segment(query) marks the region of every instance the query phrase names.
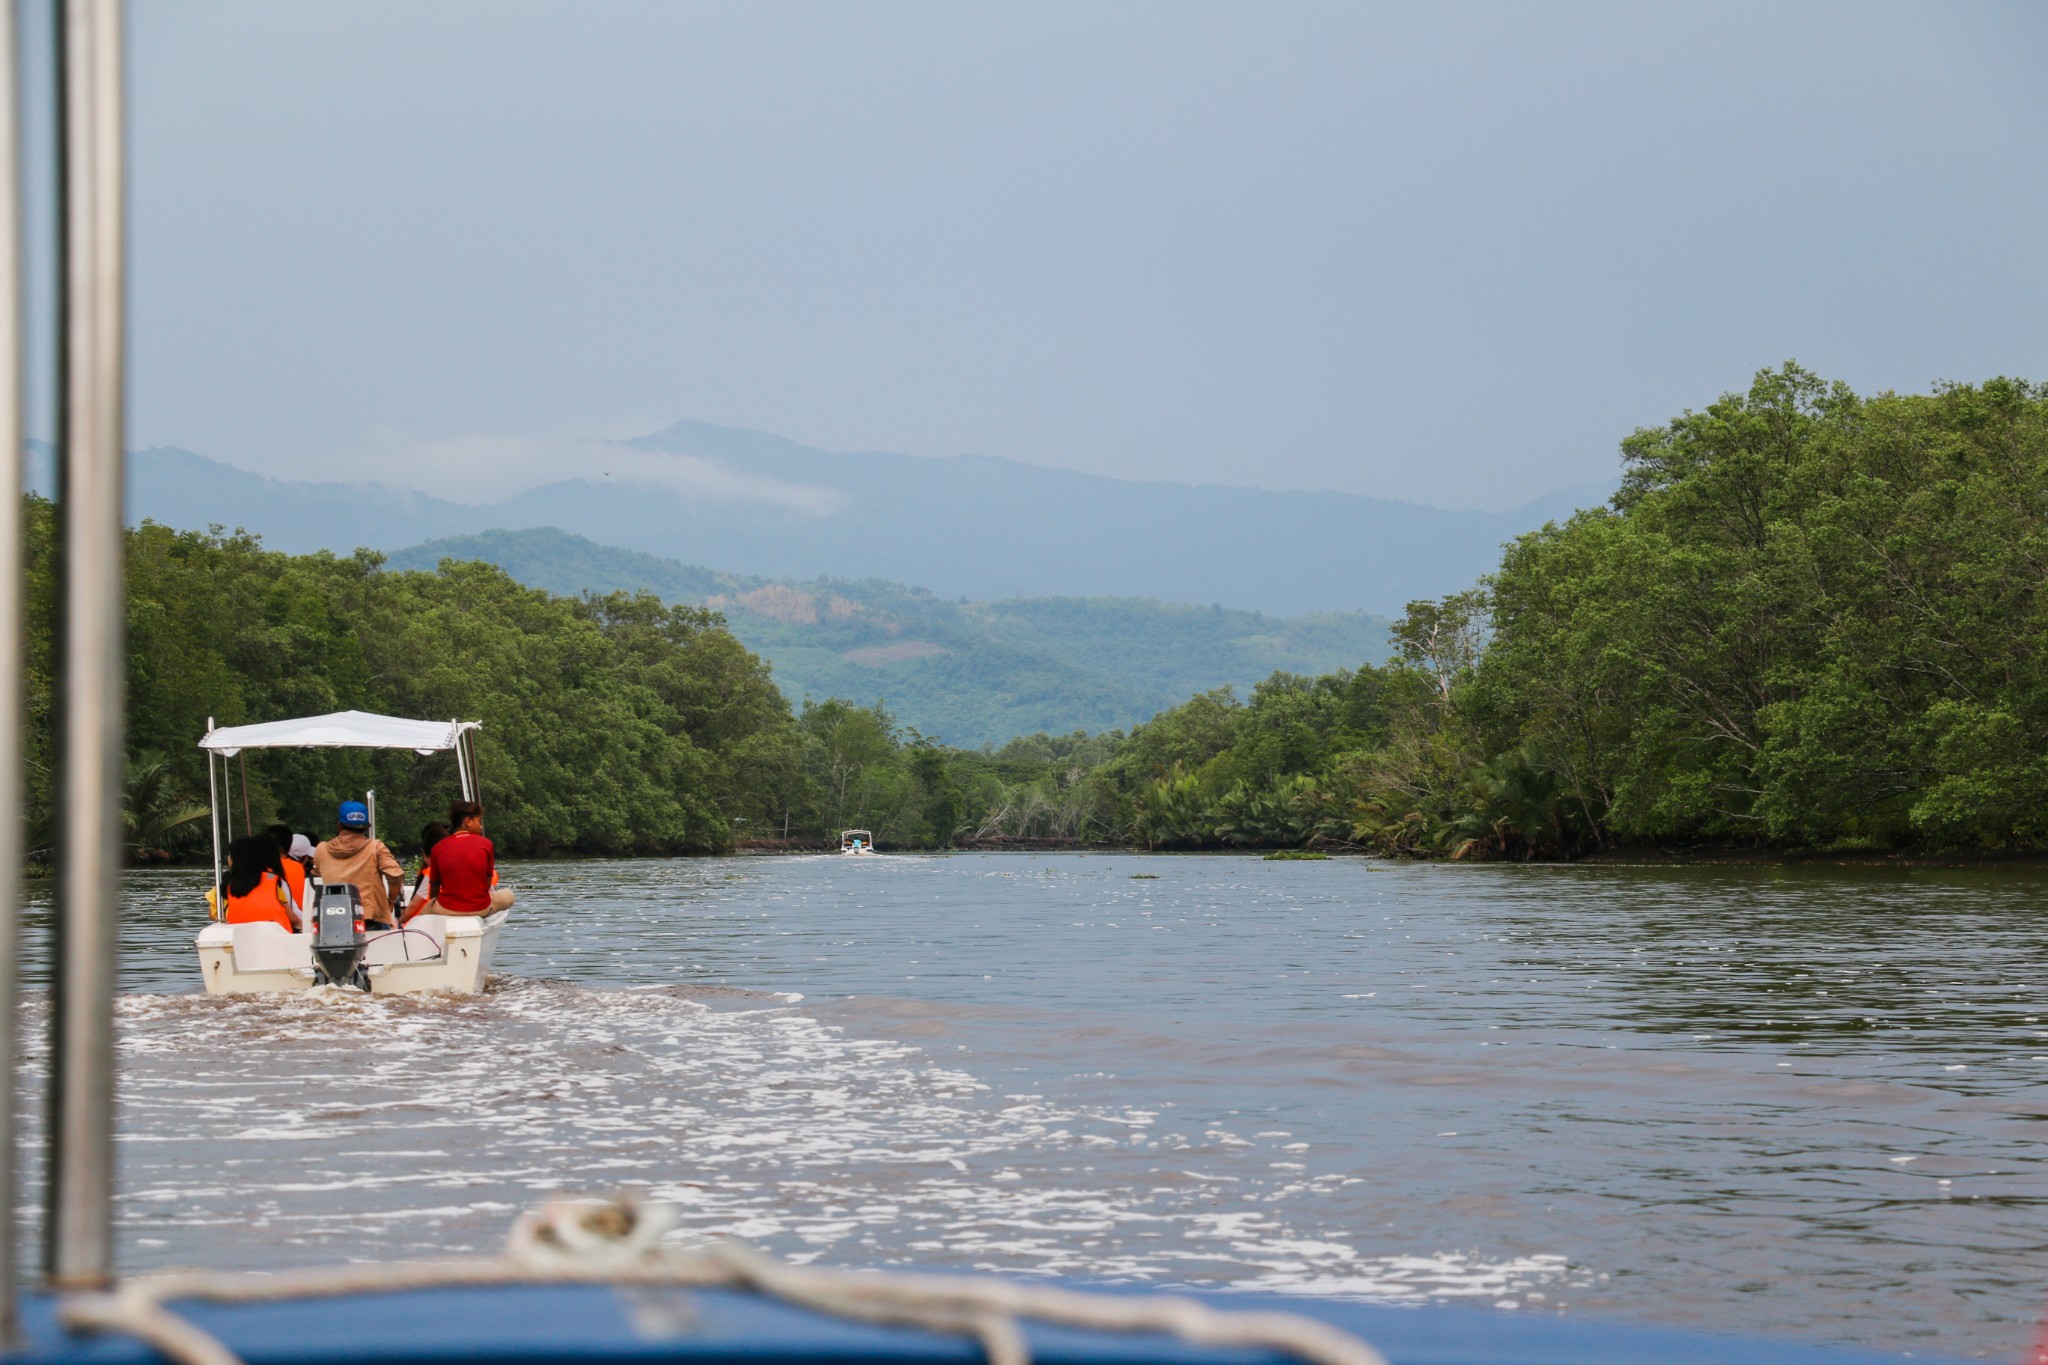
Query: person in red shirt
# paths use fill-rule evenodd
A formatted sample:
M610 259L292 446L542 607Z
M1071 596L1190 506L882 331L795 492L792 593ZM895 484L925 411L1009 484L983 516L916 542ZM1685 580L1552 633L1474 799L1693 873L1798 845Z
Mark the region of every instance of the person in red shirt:
M511 890L497 887L494 844L483 833L483 809L476 801L459 800L451 804L449 822L452 831L432 846L423 880L431 879L432 901L425 904L415 901L423 911L429 904L435 912L452 915L484 915L510 906L514 900Z

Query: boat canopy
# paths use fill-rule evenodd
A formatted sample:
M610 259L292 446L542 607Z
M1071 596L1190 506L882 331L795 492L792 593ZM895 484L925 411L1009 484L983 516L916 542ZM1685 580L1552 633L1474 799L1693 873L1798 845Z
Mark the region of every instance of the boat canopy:
M408 749L423 755L457 748L466 733L480 728L480 722L405 719L352 710L311 717L210 729L198 747L227 758L247 749L288 748L363 748Z

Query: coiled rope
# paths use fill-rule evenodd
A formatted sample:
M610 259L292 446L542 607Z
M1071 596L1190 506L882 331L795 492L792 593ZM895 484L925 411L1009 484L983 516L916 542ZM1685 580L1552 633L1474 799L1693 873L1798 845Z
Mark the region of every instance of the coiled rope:
M1380 1353L1357 1337L1315 1319L1284 1312L1219 1310L1185 1297L1102 1295L975 1276L833 1271L790 1266L736 1242L721 1241L693 1251L664 1250L656 1244L675 1222L672 1209L622 1198L608 1201L557 1201L519 1219L505 1253L492 1258L365 1264L268 1274L185 1271L126 1281L109 1292L68 1295L59 1304L59 1320L72 1330L123 1334L150 1345L178 1365L244 1365L223 1342L170 1308L172 1301L240 1304L441 1288L558 1284L739 1289L840 1318L973 1338L979 1342L989 1365L1031 1365L1021 1323L1028 1321L1097 1331L1163 1333L1194 1344L1265 1348L1314 1365L1389 1365Z

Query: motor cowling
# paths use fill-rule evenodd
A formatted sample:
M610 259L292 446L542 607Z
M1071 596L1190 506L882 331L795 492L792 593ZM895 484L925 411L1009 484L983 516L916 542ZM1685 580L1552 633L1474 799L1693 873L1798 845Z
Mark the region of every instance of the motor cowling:
M352 986L368 991L369 983L363 960L367 939L359 889L354 884L341 883L321 886L315 905L312 952L317 968L326 981L337 986Z

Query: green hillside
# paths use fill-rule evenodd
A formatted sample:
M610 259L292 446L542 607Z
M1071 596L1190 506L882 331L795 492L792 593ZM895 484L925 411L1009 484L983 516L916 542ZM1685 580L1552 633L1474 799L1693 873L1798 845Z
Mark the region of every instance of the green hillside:
M794 702L838 696L865 703L881 700L908 726L954 745L1001 744L1020 734L1128 728L1195 693L1228 684L1245 688L1278 670L1315 674L1382 661L1388 654L1388 621L1361 612L1277 618L1256 612L1124 598L1047 598L978 603L940 599L923 590L878 580L786 581L723 573L652 555L609 547L557 529L500 531L436 540L391 555L394 569L430 569L441 559L489 561L529 586L560 592L646 590L672 603L707 604L725 613L736 636L771 663L778 683Z

